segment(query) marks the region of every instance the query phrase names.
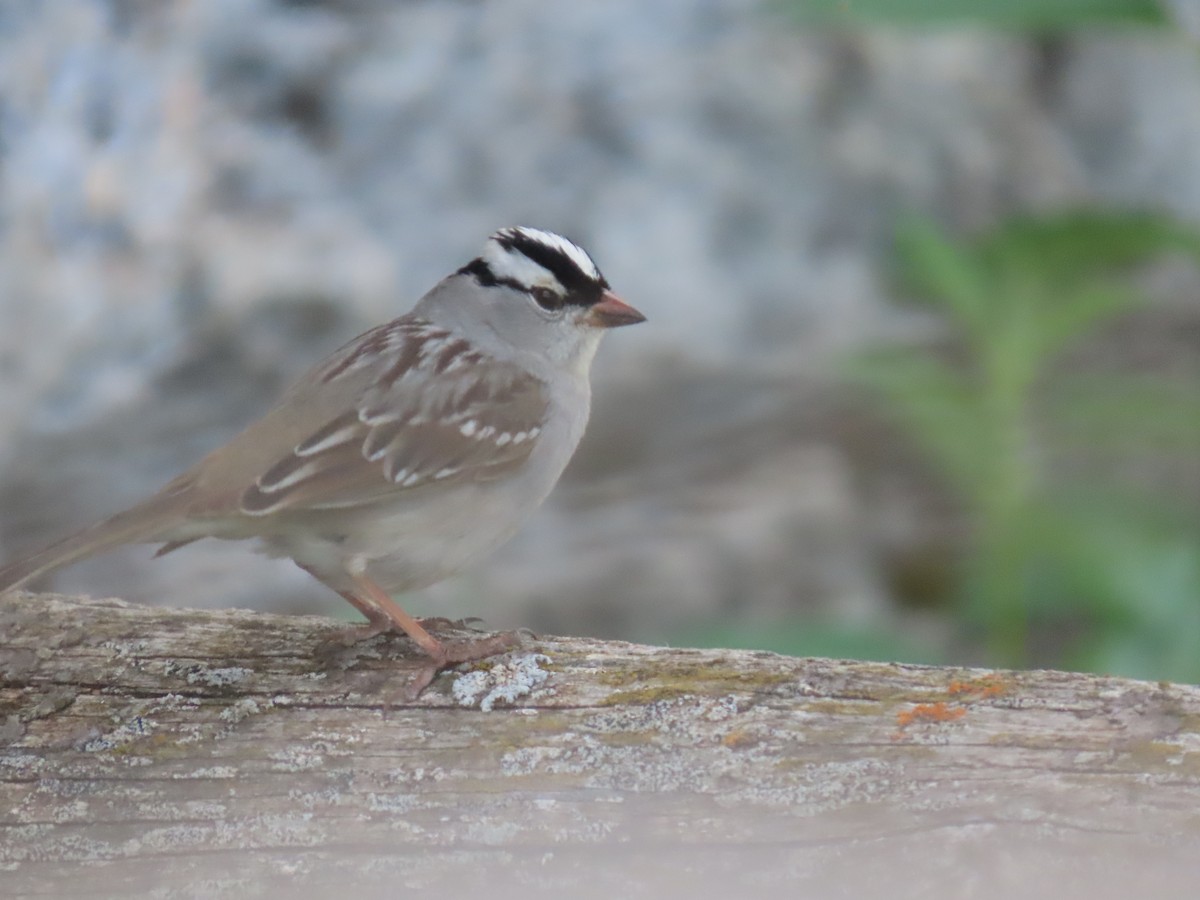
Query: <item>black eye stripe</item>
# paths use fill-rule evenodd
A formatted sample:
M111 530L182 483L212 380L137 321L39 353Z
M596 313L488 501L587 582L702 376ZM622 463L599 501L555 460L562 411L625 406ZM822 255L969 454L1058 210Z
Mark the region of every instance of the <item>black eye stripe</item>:
M583 287L573 291L569 289L564 297L546 288L558 301L557 306L549 305L538 299L532 289L515 279L497 277L485 260L481 258L477 258L458 270L457 274L472 275L480 285L485 287L499 285L503 285L531 295L538 304L546 309L560 308L566 305L590 307L599 301L607 283L587 279Z
M508 278L497 278L485 260L481 258L477 258L458 270L456 274L464 274L474 276L477 282L482 286L504 285L519 291L527 292L527 287L514 279Z

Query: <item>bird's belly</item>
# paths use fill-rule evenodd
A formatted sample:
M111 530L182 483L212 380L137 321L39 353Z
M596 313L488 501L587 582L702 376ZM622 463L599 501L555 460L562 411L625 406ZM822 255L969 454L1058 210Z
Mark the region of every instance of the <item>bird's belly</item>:
M511 537L527 516L514 517L511 507L502 515L490 515L475 502L459 501L444 497L439 499L436 512L397 511L376 522L357 539L357 552L366 563L368 575L391 594L426 587L472 566L493 552Z
M432 490L427 498L399 504L356 538L361 553L367 564L367 574L392 593L423 588L473 566L510 539L547 497L573 452L582 432L584 419L573 423L556 422L545 429L542 441L520 475L497 480L456 486L453 490Z
M346 573L360 570L391 594L424 588L472 566L507 541L540 503L545 493L487 483L480 485L462 485L451 491L431 492L427 501L414 492L401 502L376 506L367 511L331 516L325 527L294 534L280 533L264 541L268 554L289 557L337 590L351 589Z

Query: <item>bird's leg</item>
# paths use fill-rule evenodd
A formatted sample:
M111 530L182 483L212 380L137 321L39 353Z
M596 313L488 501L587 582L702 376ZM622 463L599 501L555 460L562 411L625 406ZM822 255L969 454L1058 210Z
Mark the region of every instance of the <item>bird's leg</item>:
M374 623L377 615L388 621L389 625L403 631L431 657L437 660L445 655L446 649L442 642L434 637L413 617L404 610L375 582L363 575L356 575L352 577L358 591L356 595L349 592L342 594L366 615ZM367 609L373 610L368 615Z
M393 626L402 630L430 657L430 663L418 672L409 688L409 696L413 700L428 686L442 669L454 664L482 659L501 653L515 646L519 641L518 634L508 632L471 640L441 641L428 632L420 622L405 611L376 583L364 575L351 575L358 590L355 606L366 613L364 607L370 606L388 618Z
M341 596L353 605L368 620L366 624L351 626L344 629L338 640L346 646L373 638L378 635L392 631L395 627L391 618L380 609L363 601L352 592L338 592Z
M387 614L371 603L348 591L338 591L339 595L356 608L367 620L367 624L351 625L342 629L333 637L323 643L320 652L325 652L344 649L392 630L395 624ZM319 581L323 580L311 569L303 565L299 566Z

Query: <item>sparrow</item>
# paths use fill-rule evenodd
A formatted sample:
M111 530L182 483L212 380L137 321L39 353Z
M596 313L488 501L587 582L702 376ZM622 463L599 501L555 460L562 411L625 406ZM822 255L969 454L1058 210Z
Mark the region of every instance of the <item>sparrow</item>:
M57 569L126 543L162 543L156 557L203 538L257 541L260 552L289 559L351 603L369 623L354 632L359 639L396 628L409 636L429 658L411 686L415 697L444 667L501 653L518 642L514 633L457 641L439 640L395 601L392 595L429 586L476 563L507 541L551 492L584 433L590 406L589 370L603 335L611 328L643 322L646 317L616 296L590 256L574 242L548 231L516 225L491 234L480 255L429 289L410 312L353 339L303 375L263 417L139 504L0 569L0 595Z

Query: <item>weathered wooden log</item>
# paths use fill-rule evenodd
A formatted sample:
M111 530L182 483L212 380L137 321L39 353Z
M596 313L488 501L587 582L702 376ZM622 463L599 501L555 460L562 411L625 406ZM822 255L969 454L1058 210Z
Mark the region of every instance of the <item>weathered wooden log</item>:
M673 649L577 639L532 639L505 658L445 674L415 703L401 699L417 658L404 638L383 636L347 649L329 650L338 623L319 618L144 608L115 601L25 594L0 599L0 895L325 896L405 896L410 888L438 887L450 898L485 889L489 896L739 896L747 892L814 897L1194 896L1200 881L1200 688L1044 671L1018 673L790 658L762 652Z

